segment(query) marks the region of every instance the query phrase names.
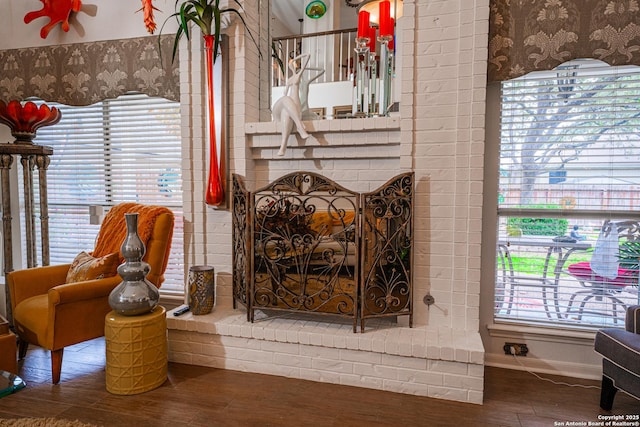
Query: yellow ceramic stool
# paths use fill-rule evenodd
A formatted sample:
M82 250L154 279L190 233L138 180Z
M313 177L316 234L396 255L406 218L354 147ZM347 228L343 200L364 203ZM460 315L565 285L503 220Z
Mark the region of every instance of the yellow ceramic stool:
M112 311L107 314L105 321L106 365L106 387L108 392L120 395L129 395L142 393L157 388L166 381L168 364L166 314L165 308L157 305L150 313L136 316L125 316Z

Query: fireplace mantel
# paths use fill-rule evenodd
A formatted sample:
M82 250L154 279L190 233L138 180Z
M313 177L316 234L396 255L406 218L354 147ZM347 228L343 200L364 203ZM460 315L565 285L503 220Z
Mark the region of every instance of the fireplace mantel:
M373 158L387 159L400 157L401 133L401 121L398 115L388 117L360 118L304 121L305 127L311 135L307 140L301 140L296 132L290 136L287 151L283 157L277 154L281 144L281 124L273 122L263 122L245 123L244 130L253 158L274 161L309 158L318 159Z

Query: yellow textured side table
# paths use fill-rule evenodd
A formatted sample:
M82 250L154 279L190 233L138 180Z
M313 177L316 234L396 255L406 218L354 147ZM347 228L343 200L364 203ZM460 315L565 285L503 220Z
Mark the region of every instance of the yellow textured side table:
M168 364L166 316L166 309L161 306L156 306L150 313L136 316L125 316L112 311L107 314L105 321L106 367L106 387L108 392L120 395L129 395L142 393L157 388L166 381Z

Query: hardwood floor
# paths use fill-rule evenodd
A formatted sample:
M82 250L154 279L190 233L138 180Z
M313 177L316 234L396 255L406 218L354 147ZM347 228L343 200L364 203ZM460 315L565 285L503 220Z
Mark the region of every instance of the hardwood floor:
M119 396L110 394L105 390L104 355L104 339L99 339L65 349L61 384L53 386L50 382L50 362L48 352L32 346L26 358L20 365L20 375L28 383L27 388L0 399L0 418L37 417L56 417L107 426L273 426L553 426L555 422L596 422L599 414L611 414L599 408L599 389L586 389L557 385L542 381L525 372L486 367L484 405L474 405L366 389L171 363L169 367L169 379L159 388L139 395ZM640 414L640 401L619 392L615 400L613 414ZM594 385L599 382L551 377L557 381Z

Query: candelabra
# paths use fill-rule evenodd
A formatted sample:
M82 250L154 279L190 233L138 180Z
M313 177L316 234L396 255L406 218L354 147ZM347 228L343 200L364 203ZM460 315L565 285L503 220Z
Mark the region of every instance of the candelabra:
M368 37L358 37L356 40L356 45L355 49L357 61L355 89L356 91L353 108L353 115L357 117L366 117L369 113L369 106L370 100L369 95L370 91L369 76L369 67L370 57L368 44L370 40Z
M390 44L393 40L393 36L389 35L382 35L377 38L380 43L380 75L382 83L379 110L380 115L387 116L389 112L392 102L391 94L392 88L393 66L393 49L390 48Z
M379 83L378 80L377 61L375 52L370 52L369 59L369 115L373 115L377 114L378 110L378 100L377 96Z
M389 0L379 2L378 27L371 27L370 12L363 9L358 13L358 29L356 41L357 72L353 111L354 116L364 117L377 115L388 116L392 103L392 84L394 69L394 37L395 21L391 13L391 5ZM380 48L379 65L376 56L376 40L380 42ZM379 35L376 39L376 34L379 30Z

